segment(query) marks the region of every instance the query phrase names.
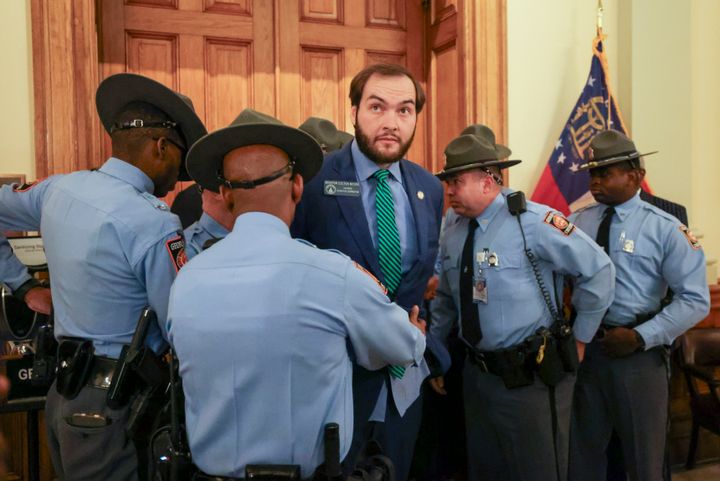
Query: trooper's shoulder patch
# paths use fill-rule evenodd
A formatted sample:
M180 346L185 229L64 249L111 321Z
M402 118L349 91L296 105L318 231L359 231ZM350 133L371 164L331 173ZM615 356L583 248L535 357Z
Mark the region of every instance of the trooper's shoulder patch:
M702 247L697 238L689 229L688 227L683 224L679 225L679 229L683 234L686 238L691 246L694 250L698 250Z
M353 261L354 266L359 270L364 273L372 279L381 289L384 294L387 295L388 291L386 287L379 281L380 280L369 271L365 268L359 264L357 262Z
M575 229L575 225L562 215L553 211L549 211L544 218L544 222L562 232L565 236L569 236Z
M184 240L182 236L178 235L177 237L172 238L166 242L166 247L176 272L186 264L188 260L185 250L185 244Z

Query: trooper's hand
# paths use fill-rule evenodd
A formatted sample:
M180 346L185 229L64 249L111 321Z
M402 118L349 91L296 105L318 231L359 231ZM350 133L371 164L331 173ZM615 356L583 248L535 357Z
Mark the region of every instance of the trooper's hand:
M25 294L24 299L25 302L28 306L32 310L42 314L49 315L52 309L52 302L51 291L49 288L41 287L36 287L31 289Z
M429 383L432 389L437 393L441 395L445 395L448 393L444 388L444 378L445 377L441 376L429 379Z
M408 314L410 323L417 327L424 335L426 332L426 323L423 319L419 319L419 307L416 305L414 305Z
M635 335L635 330L622 327L617 327L607 331L605 335L600 341L602 348L607 355L616 358L628 356L637 350L640 346Z
M439 278L437 275L433 275L428 281L424 294L424 300L428 301L433 300L436 296L436 291L439 284Z
M585 353L585 349L586 345L583 342L576 340L576 346L578 357L578 361L581 362L583 361Z

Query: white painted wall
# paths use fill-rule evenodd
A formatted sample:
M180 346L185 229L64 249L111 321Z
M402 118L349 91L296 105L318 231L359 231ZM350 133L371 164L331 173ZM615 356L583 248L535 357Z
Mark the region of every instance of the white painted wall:
M0 44L2 48L1 63L3 72L0 76L0 174L24 174L33 180L35 175L33 124L32 73L32 56L30 22L30 2L21 0L1 0L0 5Z

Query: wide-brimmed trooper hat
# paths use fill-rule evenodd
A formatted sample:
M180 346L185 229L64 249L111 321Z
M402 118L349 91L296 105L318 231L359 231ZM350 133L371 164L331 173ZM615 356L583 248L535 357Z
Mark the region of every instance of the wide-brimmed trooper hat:
M346 132L340 130L330 121L326 119L315 117L308 117L298 128L309 134L318 142L325 153L329 153L338 150L353 139L352 135Z
M109 77L102 81L96 92L96 105L99 117L106 131L110 134L119 129L151 127L164 127L174 129L181 135L185 145L180 146L187 152L195 141L207 133L205 126L195 112L192 102L188 97L172 90L160 83L144 76L130 73L120 73ZM143 122L143 119L135 119L123 125L116 125L118 115L127 105L138 102L149 104L162 111L168 118L170 123L159 125L155 122ZM186 167L185 157L180 167L179 180L190 180Z
M441 180L444 180L450 176L463 171L480 168L480 169L494 166L501 169L513 166L521 162L521 160L499 160L502 158L495 146L484 139L471 134L465 134L456 138L449 143L444 152L446 163L443 170L435 175Z
M486 140L490 144L494 145L501 159L509 157L512 152L508 147L501 144L496 143L496 137L492 129L482 124L471 124L464 129L460 135L471 134Z
M586 163L580 165L577 171L580 171L602 167L625 161L631 161L639 158L657 153L657 151L642 153L638 152L633 141L619 131L610 129L601 132L595 135L591 141L585 152L585 157Z
M306 183L317 173L323 163L323 153L319 145L312 136L301 130L285 125L277 119L251 109L245 109L228 127L217 130L203 137L193 145L188 154L187 163L189 174L201 187L217 192L224 179L222 174L223 160L226 154L237 148L253 145L270 145L281 149L289 156L293 171L301 175ZM246 188L252 188L254 183L250 182Z

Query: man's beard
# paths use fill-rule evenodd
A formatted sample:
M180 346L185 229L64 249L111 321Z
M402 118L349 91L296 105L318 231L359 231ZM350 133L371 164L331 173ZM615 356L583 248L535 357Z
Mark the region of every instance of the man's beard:
M355 135L360 151L375 163L381 165L394 163L404 158L411 145L414 138L415 128L407 142L401 143L398 151L396 155L388 154L384 154L375 148L373 143L368 135L361 128L356 117L355 128Z

